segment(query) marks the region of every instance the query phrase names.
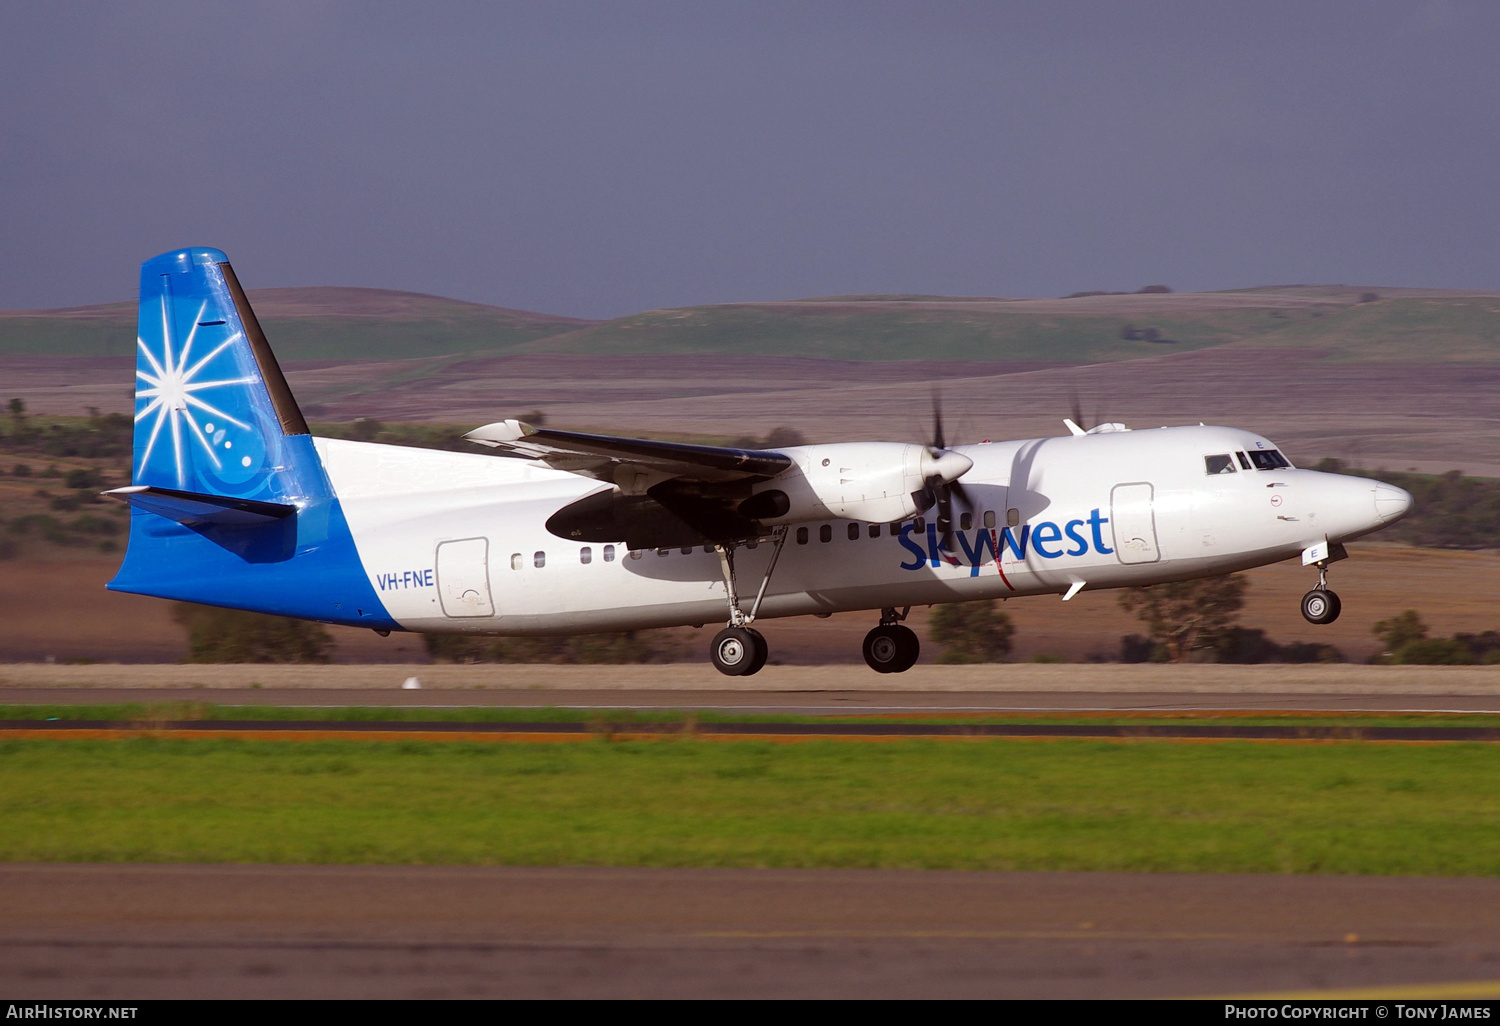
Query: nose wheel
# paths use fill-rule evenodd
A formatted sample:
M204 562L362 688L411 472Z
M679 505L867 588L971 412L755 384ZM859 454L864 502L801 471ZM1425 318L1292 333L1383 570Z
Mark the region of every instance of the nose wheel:
M1328 559L1315 563L1320 573L1318 586L1304 595L1301 601L1301 613L1308 622L1321 625L1331 623L1338 619L1341 612L1341 601L1338 595L1327 587L1327 577Z
M1301 612L1306 620L1314 624L1328 624L1337 620L1341 612L1341 601L1338 595L1330 590L1320 587L1310 591L1303 596L1301 603Z
M920 645L917 634L897 621L904 618L904 613L898 615L894 609L883 610L882 623L870 631L863 640L862 653L867 664L878 673L895 673L904 672L912 667L919 657Z
M714 638L711 649L711 659L716 669L728 676L747 676L755 674L764 666L768 656L768 644L758 630L746 627L729 627L719 632Z

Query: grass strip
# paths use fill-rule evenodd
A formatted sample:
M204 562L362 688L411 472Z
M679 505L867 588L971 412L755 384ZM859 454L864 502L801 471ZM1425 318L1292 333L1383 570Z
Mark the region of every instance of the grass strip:
M831 724L889 723L975 725L1057 724L1143 726L1202 722L1228 726L1423 727L1500 727L1500 713L1329 712L1212 710L1129 712L1111 711L903 713L825 715L770 714L757 710L698 710L541 707L529 708L468 706L448 708L404 707L235 706L196 702L69 705L0 705L0 720L89 720L141 725L198 720L497 723L640 724L736 723Z
M1245 725L1214 723L1142 724L1035 724L911 723L886 721L790 723L764 722L502 722L282 720L214 720L156 721L146 722L51 720L0 720L0 738L121 739L146 734L168 737L251 737L262 740L301 740L319 738L398 740L402 737L460 741L603 736L735 738L764 737L785 740L822 737L861 739L929 736L966 740L1009 737L1103 737L1129 739L1328 741L1480 742L1500 744L1500 727L1410 726Z
M187 741L144 737L125 741L0 741L0 860L79 861L806 867L1332 873L1493 876L1500 872L1500 748L1491 745L1432 746L1060 741L960 744L915 739L880 743L657 740L515 745L332 741L291 745L238 739Z

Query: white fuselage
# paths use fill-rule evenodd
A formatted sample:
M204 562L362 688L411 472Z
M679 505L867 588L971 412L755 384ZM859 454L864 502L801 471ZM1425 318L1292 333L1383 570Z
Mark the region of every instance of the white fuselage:
M968 503L956 505L955 561L940 550L931 516L885 526L841 519L792 525L758 614L764 618L1065 592L1080 582L1089 589L1136 586L1224 573L1288 559L1318 542L1341 542L1377 529L1405 512L1404 493L1371 480L1296 469L1205 471L1205 456L1273 449L1265 438L1240 429L1199 426L1058 437L950 447L974 462L961 481ZM512 635L561 634L722 622L729 610L719 556L701 546L630 553L623 545L569 543L543 526L562 506L607 485L525 460L317 438L317 447L343 509L365 570L391 617L408 630ZM764 542L735 552L741 601L748 605L763 579L773 546ZM785 451L810 462L814 446Z

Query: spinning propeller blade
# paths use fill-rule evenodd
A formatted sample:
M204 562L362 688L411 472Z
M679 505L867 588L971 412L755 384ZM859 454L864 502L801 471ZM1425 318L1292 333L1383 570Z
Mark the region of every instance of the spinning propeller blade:
M935 522L940 548L947 558L955 561L953 501L955 495L967 506L970 501L957 480L972 467L972 461L961 454L947 450L940 397L936 388L933 392L933 426L932 441L927 450L925 485L937 510Z

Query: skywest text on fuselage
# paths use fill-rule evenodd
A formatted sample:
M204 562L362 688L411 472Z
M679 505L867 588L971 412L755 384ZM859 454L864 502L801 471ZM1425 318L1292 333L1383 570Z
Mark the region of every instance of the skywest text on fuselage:
M971 577L978 575L986 550L998 561L1003 550L1008 548L1016 560L1025 560L1028 544L1032 551L1046 559L1055 559L1065 555L1080 556L1089 553L1091 540L1093 550L1101 554L1111 554L1115 551L1104 543L1102 528L1110 519L1102 516L1100 508L1094 508L1087 519L1068 520L1062 527L1051 521L1020 525L1018 536L1009 526L998 531L981 528L976 530L974 544L970 544L966 532L955 529L953 533L971 568ZM926 552L911 537L916 524L906 522L901 529L898 542L916 558L900 564L900 569L915 571L929 565L935 568L944 562L935 524L926 523ZM1081 531L1086 526L1090 529L1087 535Z

